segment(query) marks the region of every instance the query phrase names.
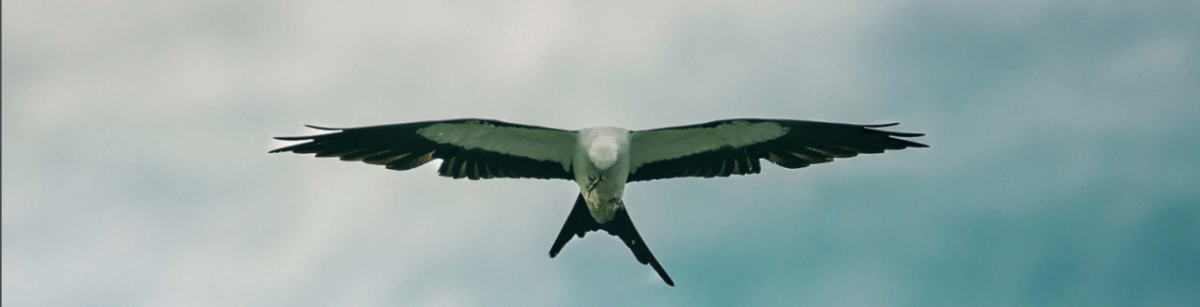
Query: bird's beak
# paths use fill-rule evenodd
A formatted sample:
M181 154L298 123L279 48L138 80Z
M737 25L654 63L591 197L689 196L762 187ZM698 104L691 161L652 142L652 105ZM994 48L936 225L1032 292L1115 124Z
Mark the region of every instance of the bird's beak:
M598 170L598 177L597 181L602 181L606 172L606 170Z

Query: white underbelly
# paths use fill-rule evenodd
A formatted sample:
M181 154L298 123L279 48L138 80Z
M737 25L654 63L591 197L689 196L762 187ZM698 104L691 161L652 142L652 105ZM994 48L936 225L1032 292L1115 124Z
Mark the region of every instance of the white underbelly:
M613 184L607 182L601 182L599 186L589 192L585 192L584 197L591 215L598 223L603 224L613 219L617 210L623 206L622 196L624 184Z

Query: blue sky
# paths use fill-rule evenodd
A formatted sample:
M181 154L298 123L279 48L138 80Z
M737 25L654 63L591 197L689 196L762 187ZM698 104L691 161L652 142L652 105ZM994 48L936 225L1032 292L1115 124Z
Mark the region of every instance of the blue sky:
M422 306L596 306L623 305L699 306L1196 306L1200 302L1200 168L1200 57L1200 4L1193 1L1016 1L1008 3L967 3L954 1L530 2L274 1L4 1L2 9L2 303L6 306L310 306L381 305ZM923 132L932 148L863 156L792 171L769 166L758 176L713 180L690 179L633 184L625 198L639 230L679 286L667 287L614 238L598 234L570 243L556 260L545 255L578 189L567 181L457 181L435 176L433 165L406 172L265 151L284 144L269 137L313 133L300 124L353 126L474 116L571 129L604 124L641 129L737 117L791 118L858 123L902 122L895 130Z

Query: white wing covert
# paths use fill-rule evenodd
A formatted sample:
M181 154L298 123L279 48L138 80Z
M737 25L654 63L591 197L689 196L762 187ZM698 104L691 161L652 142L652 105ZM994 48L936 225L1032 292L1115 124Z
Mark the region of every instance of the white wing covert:
M783 167L791 169L805 167L812 164L829 162L836 158L845 158L913 147L928 147L927 145L898 138L923 136L923 134L886 131L875 129L897 125L858 125L809 121L760 119L730 119L695 125L672 127L632 132L630 149L631 171L628 182L684 177L727 177L731 175L757 174L761 171L760 159L765 159Z
M328 128L308 126L315 129L338 131L334 133L294 137L275 137L280 140L307 142L274 150L270 153L289 152L304 154L314 154L318 157L337 157L344 161L362 161L369 164L383 165L392 170L408 170L437 159L444 160L437 174L448 177L472 179L506 178L575 179L571 172L571 160L577 137L577 132L541 127L508 123L500 121L479 119L459 119L453 120L420 122L353 128Z

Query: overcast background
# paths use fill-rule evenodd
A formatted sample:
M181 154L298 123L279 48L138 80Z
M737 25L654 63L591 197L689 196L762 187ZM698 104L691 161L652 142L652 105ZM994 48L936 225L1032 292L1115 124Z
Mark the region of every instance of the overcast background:
M3 306L879 306L1200 306L1200 23L1200 1L1011 1L1007 4L968 4L957 1L526 1L53 1L3 0L3 124L2 301ZM578 191L571 182L516 180L468 181L436 177L434 164L403 173L363 164L265 152L285 144L269 137L315 133L300 125L354 126L476 116L572 130L602 124L641 129L735 117L795 118L868 124L903 122L893 130L927 133L928 148L868 155L793 171L767 165L761 175L715 180L686 179L629 185L625 198L638 228L679 287L668 287L613 237L595 234L570 243L556 260L546 254Z

